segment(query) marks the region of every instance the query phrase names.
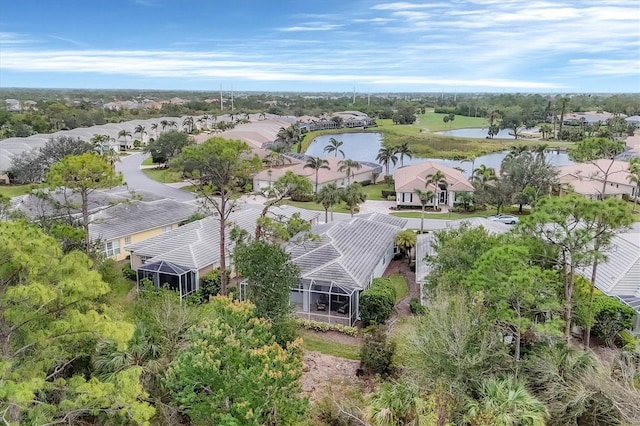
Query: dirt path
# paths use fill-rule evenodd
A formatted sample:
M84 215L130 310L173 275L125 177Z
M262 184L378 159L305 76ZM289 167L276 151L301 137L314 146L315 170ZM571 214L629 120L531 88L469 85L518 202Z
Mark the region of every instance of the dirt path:
M398 260L393 260L385 272L383 276L386 277L397 274L404 277L406 279L408 287L408 293L402 300L397 303L393 313L389 321L392 324L400 317L411 315L409 303L412 298L419 298L420 292L415 277L415 273L410 270L407 259L400 259Z

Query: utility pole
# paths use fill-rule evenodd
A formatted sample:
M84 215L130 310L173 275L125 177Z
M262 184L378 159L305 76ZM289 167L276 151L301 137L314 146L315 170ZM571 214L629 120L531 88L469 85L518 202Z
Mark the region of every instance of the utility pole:
M222 85L223 84L220 84L220 108L222 112L224 108L223 103Z
M370 106L370 88L368 93L367 100L367 106Z
M234 111L234 97L233 84L231 87L231 111Z
M355 106L356 94L356 89L354 84L353 93L353 102L352 102Z

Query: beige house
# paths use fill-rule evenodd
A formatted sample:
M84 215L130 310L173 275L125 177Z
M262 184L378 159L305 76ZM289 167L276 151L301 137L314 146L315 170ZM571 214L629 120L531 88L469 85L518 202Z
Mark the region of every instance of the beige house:
M574 192L594 199L601 199L603 190L605 196L614 196L619 198L626 193L631 197L640 196L636 186L628 180L629 174L629 163L625 161L603 159L590 163L578 163L571 165L558 167L558 178L561 188L562 193Z
M445 205L451 207L456 203L458 194L471 192L475 191L472 185L460 171L431 161L422 163L403 167L396 169L394 175L397 207L418 207L422 205L420 200L415 191L417 189L424 191L433 191L436 195L425 205L432 206ZM446 183L446 187L443 183L437 186L433 184L427 185L428 176L435 174L440 171L444 176Z
M348 178L344 171L339 171L341 158L331 157L323 157L329 164L329 169L322 169L318 170L318 174L317 189L319 190L326 185L333 182L339 187L345 187L350 183L368 181L373 181L373 173L380 173L380 166L371 163L361 162L361 169L351 169L351 174ZM290 164L286 164L281 167L265 169L254 176L253 183L253 187L254 191L261 192L270 187L272 183L282 176L288 171L291 171L297 175L309 178L315 190L316 178L316 171L311 168L304 168L305 162L294 159Z

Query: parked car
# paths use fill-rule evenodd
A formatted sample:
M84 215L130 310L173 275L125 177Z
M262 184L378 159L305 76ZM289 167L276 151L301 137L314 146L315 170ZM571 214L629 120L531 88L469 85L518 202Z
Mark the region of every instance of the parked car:
M488 219L492 221L495 221L507 224L515 224L519 222L519 218L517 216L506 214L497 214L499 215L489 216Z

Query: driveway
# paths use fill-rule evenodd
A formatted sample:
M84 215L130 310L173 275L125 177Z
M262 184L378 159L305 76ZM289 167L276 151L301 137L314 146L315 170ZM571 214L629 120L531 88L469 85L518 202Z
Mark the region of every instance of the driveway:
M156 181L146 176L140 168L141 164L148 154L135 153L122 158L116 165L116 170L122 173L129 188L135 191L139 190L143 190L155 193L166 198L170 198L185 202L194 201L196 198L194 194Z

